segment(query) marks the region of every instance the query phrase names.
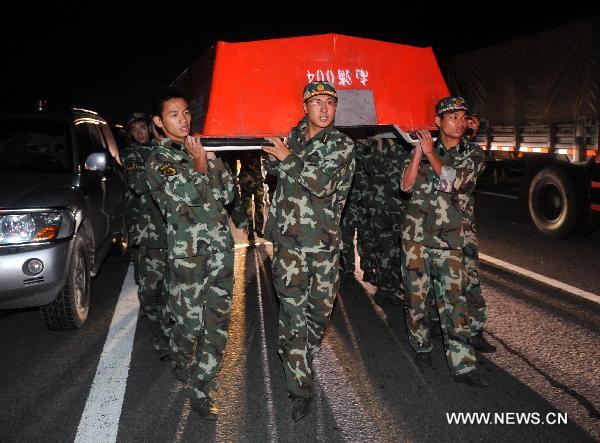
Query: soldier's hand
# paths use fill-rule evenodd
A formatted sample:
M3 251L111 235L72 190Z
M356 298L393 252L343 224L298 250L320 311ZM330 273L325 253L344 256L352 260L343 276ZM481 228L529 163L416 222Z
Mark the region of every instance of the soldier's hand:
M269 158L272 160L276 159L280 161L285 160L291 153L287 145L282 142L279 138L265 138L274 144L274 146L262 146L262 150L269 154Z
M190 136L186 136L186 147L190 155L195 158L200 157L206 158L206 152L201 143L199 138Z
M427 155L433 152L433 139L431 133L427 130L419 130L415 132L420 142L420 144L423 154Z
M207 154L201 143L199 138L190 136L186 136L186 148L189 153L194 159L195 165L193 170L198 171L205 173L207 172L206 166Z

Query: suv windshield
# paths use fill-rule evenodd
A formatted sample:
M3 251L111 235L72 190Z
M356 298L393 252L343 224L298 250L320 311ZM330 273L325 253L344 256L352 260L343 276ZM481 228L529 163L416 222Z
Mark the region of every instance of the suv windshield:
M72 151L68 125L63 120L34 117L20 117L0 116L0 170L10 172L33 172L54 173L73 172L73 167Z

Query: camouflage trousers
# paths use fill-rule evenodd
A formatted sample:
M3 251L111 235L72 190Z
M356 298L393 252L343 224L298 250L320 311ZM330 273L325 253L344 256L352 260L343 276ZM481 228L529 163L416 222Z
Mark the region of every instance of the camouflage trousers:
M241 187L241 196L246 212L248 220L248 228L249 232L254 230L257 231L262 232L264 227L265 197L264 186L260 185L255 187Z
M453 376L474 370L476 361L474 351L470 343L471 332L468 322L466 300L463 292L466 282L466 274L462 256L462 250L445 250L426 247L412 241L402 240L403 257L402 270L408 304L407 326L411 345L416 352L430 352L432 348L430 337L430 329L427 296L430 286L433 286L443 334L447 362Z
M154 347L159 353L169 353L170 317L166 305L167 271L166 265L167 257L167 253L166 249L148 248L140 245L138 252L139 262L139 286L138 293L140 304L140 309L150 321Z
M233 271L234 251L226 251L210 255L171 260L169 265L169 295L167 303L174 320L170 345L175 366L186 371L188 396L193 399L209 398L211 391L218 389L218 385L214 379L220 367L228 336L228 324L231 307L233 284Z
M274 285L280 302L279 321L279 341L280 347L278 351L283 363L287 384L287 389L291 396L302 397L311 397L314 381L312 360L319 350L328 324L339 285L339 251L329 252L307 252L276 247L274 251L272 272Z
M479 277L479 269L478 248L476 243L470 243L463 247L463 258L466 274L466 284L464 294L466 299L468 320L470 327L472 336L476 335L482 332L487 316L487 305L482 293ZM439 317L436 306L434 291L431 287L428 294L429 304L429 312L430 320L439 322Z
M349 204L346 208L340 224L343 246L340 258L340 267L346 272L352 272L355 268L355 251L354 238L356 232L358 253L360 258L360 266L363 271L368 269L372 271L374 267L374 252L371 245L368 240L368 224L367 209Z
M384 210L374 209L372 213L370 228L375 244L376 272L376 280L377 292L386 298L391 298L401 296L402 292L402 249L400 244L402 235L401 226L403 220L404 214L400 212L389 212Z
M468 242L463 249L463 256L467 277L467 281L465 291L465 295L467 303L469 322L472 334L475 335L482 332L484 324L487 319L487 305L483 296L480 284L479 275L479 263L478 246L476 242Z

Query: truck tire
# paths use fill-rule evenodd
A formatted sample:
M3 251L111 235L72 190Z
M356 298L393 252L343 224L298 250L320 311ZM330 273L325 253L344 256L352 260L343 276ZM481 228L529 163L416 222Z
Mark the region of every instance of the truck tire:
M75 238L68 270L67 278L63 287L59 292L55 300L47 305L40 307L41 314L46 327L51 330L68 330L81 328L86 320L88 315L90 299L90 285L91 265L88 252L88 244L84 236L78 234Z
M543 169L536 174L530 184L528 194L528 203L530 215L538 230L547 235L558 238L566 237L571 233L577 221L579 213L575 185L565 172L553 167Z

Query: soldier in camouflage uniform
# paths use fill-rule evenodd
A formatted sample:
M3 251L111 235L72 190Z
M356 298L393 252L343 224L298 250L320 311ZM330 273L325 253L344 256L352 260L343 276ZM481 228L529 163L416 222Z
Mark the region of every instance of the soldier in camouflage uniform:
M246 210L242 200L238 176L238 162L239 152L233 151L220 151L216 156L221 159L231 175L234 182L234 200L225 207L231 220L236 228L245 230L248 225L248 218L246 214Z
M224 163L213 154L205 151L197 138L189 136L191 118L187 102L179 91L167 88L156 93L152 101L153 121L166 135L150 156L146 164L147 179L152 194L166 221L169 279L169 293L167 302L174 321L171 336L171 346L175 361L175 374L186 383L191 406L202 418L214 420L218 411L211 400L211 392L219 387L214 379L220 366L228 335L228 325L233 285L234 244L224 206L233 200L233 180Z
M343 248L341 252L340 269L348 275L353 275L355 270L355 257L354 238L356 232L358 254L360 258L360 266L364 274L370 272L372 273L375 266L374 254L367 236L367 224L369 220L364 202L367 197L368 188L367 177L364 170L363 162L367 148L367 143L357 141L355 145L355 158L356 166L351 187L344 210L340 227L342 234Z
M466 273L463 258L463 248L465 244L463 212L474 190L477 178L484 168L483 152L478 145L470 143L463 137L466 127L466 114L469 108L461 97L449 97L439 101L436 107L436 124L440 129L440 135L435 145L429 131L417 131L420 144L416 146L403 171L401 189L412 194L402 226L403 278L409 306L407 320L410 344L416 352L416 364L422 367L431 365L431 346L427 305L427 295L430 285L433 285L444 338L447 361L455 381L479 388L489 385L476 368L476 358L471 343L471 334L464 291L466 286ZM420 162L425 155L427 162Z
M304 88L304 110L306 115L290 133L286 145L280 139L270 139L275 146L262 148L270 155L264 166L278 178L273 204L270 209L264 236L274 243L273 280L280 302L279 324L280 344L279 354L282 359L289 393L293 400L292 417L296 422L310 411L314 381L312 361L319 349L328 323L339 284L339 257L342 244L339 223L354 171L354 144L350 138L336 130L333 125L337 103L337 93L331 84L324 82L311 82Z
M367 282L373 285L377 285L377 277L376 273L377 267L377 242L373 231L374 219L376 215L378 205L375 199L377 192L375 188L374 175L367 174L364 165L373 162L373 158L377 155L377 140L369 138L362 141L365 147L363 162L363 168L366 180L365 185L366 187L362 203L365 209L365 226L363 227L365 250L365 255L368 257L367 264L363 269L363 281Z
M240 154L241 167L238 177L242 200L246 211L248 222L248 239L251 241L255 239L255 234L263 238L265 199L265 195L262 171L262 158L260 154L254 151L245 151Z
M150 145L150 133L147 116L141 113L135 113L129 118L128 123L129 132L134 142L123 151L123 163L128 186L126 211L129 222L129 241L136 254L135 258L138 262L139 284L138 292L141 310L151 322L151 327L155 349L160 359L169 355L169 342L168 337L170 329L169 317L165 306L166 284L165 280L166 268L166 237L164 220L151 196L146 182L145 163L153 148Z
M464 225L465 245L463 249L464 260L467 278L467 282L465 290L469 320L472 336L472 345L474 349L481 352L492 353L496 351L496 347L490 344L483 335L483 330L484 324L487 319L487 305L482 293L479 277L479 259L474 212L474 197L472 194L464 212ZM474 140L480 125L480 119L475 113L471 113L467 118L467 125L473 131L469 136L469 141Z
M370 223L370 232L375 244L376 272L376 281L377 291L374 298L377 304L382 305L386 302L396 306L401 305L403 297L402 288L401 259L401 226L408 199L408 195L400 190L400 181L403 165L410 152L408 148L394 139L378 139L372 154L365 161L365 170L370 182L372 209Z
M129 236L128 240L134 268L134 279L139 286L139 240L140 232L136 227L139 221L141 209L138 199L130 189L125 195L125 214L126 222L128 226ZM143 146L149 146L151 138L146 114L140 113L134 113L127 119L127 139L129 143L128 147Z

